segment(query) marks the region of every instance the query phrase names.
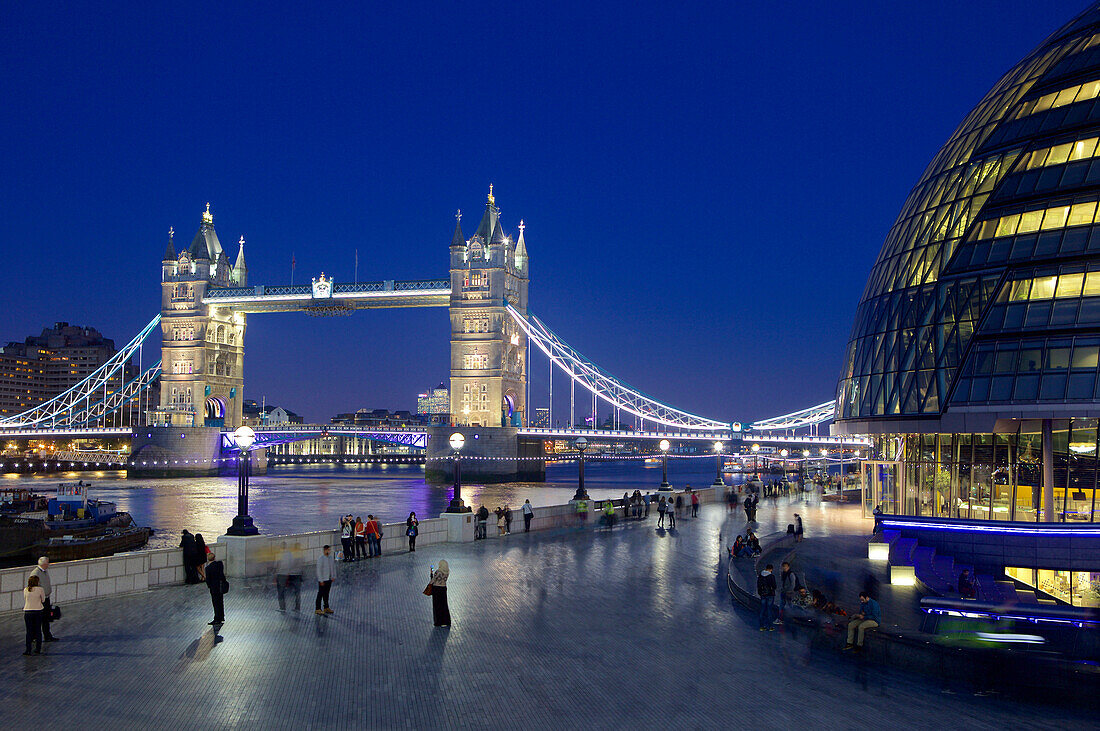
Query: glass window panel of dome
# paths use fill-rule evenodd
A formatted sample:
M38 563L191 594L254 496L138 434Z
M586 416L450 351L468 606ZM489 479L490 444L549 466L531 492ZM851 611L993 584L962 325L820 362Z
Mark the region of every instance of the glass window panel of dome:
M1041 370L1043 361L1043 350L1041 345L1031 345L1030 347L1026 345L1019 350L1018 357L1018 372L1023 373L1037 372ZM1001 372L999 368L997 372Z
M1076 297L1080 296L1085 277L1084 273L1064 273L1057 277L1057 282L1054 295L1057 298Z
M1084 281L1083 294L1085 296L1095 296L1100 295L1100 271L1091 271L1086 273Z
M1041 276L1033 278L1029 299L1033 301L1040 300L1052 299L1055 292L1058 278L1055 274L1050 276Z
M1002 344L999 348L995 356L993 363L993 372L1000 374L1010 374L1016 371L1018 359L1018 352L1016 344Z
M1046 258L1057 254L1060 247L1063 233L1060 229L1052 231L1046 231L1040 234L1037 240L1034 252L1035 258Z
M1021 375L1017 377L1013 395L1013 401L1033 401L1037 398L1039 383L1039 376L1037 375Z
M1020 302L1028 300L1032 283L1032 279L1020 279L1010 282L1009 295L1008 300L1011 302ZM1098 272L1098 281L1100 281L1100 272Z
M1062 239L1060 250L1060 254L1065 254L1076 253L1084 251L1089 237L1089 229L1085 227L1067 229Z
M1061 300L1055 302L1052 309L1050 321L1050 326L1060 326L1071 325L1076 322L1079 304L1077 300Z
M1026 173L1022 176L1017 187L1014 194L1021 196L1031 194L1034 190L1041 174L1043 170L1034 170Z
M1040 228L1042 223L1044 210L1040 209L1025 212L1021 215L1018 228L1015 231L1020 234L1037 232Z
M1066 374L1062 373L1044 373L1039 394L1039 399L1046 401L1059 401L1065 398L1067 378Z
M1056 184L1059 189L1064 190L1079 186L1084 182L1090 164L1086 162L1077 162L1065 166L1060 181Z
M1045 168L1040 174L1039 179L1035 186L1035 192L1045 192L1054 190L1059 184L1064 170L1060 167L1054 168Z
M999 219L996 231L996 236L1010 236L1016 233L1021 219L1021 214L1017 213L1012 215L1003 216Z
M1051 166L1067 163L1074 148L1074 144L1067 142L1049 148L1048 154L1044 161L1044 166Z
M1075 341L1071 363L1071 367L1076 370L1080 369L1095 370L1098 364L1098 356L1100 356L1100 345L1094 338L1079 338Z
M1094 184L1100 181L1100 160L1093 160L1090 164L1089 170L1084 182L1088 184ZM1098 107L1100 107L1100 103L1098 103Z
M1068 219L1071 208L1072 207L1068 205L1049 208L1044 211L1042 223L1040 227L1042 231L1047 231L1064 228Z
M1006 305L996 305L991 307L985 325L983 329L988 332L994 332L1003 329L1006 310Z
M1011 400L1013 387L1015 380L1015 376L997 376L992 379L987 399L989 401L998 402L1002 402Z
M1046 349L1046 370L1065 370L1069 368L1070 360L1071 348L1065 346L1057 347L1050 343Z
M1087 297L1082 299L1078 315L1078 324L1100 324L1100 298L1096 297Z
M1048 324L1051 308L1051 302L1032 302L1028 306L1023 325L1026 328L1044 327Z
M1092 399L1095 385L1095 373L1091 372L1083 373L1071 373L1069 379L1066 398L1070 400L1081 400Z

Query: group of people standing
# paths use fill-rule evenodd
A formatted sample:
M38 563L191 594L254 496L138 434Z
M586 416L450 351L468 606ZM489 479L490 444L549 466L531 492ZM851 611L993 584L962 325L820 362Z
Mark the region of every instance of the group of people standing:
M192 534L184 528L180 545L183 555L183 562L185 573L185 584L205 583L205 567L213 553L206 544L202 534Z
M497 536L505 536L510 534L513 520L513 512L509 504L505 504L496 508L492 513L496 515ZM490 511L483 503L475 513L475 540L487 539L487 528L490 517ZM533 507L528 498L521 507L521 511L524 521L524 532L529 532L534 515Z
M369 514L365 524L361 517L354 517L349 514L341 518L340 529L343 562L352 562L362 558L372 558L381 555L382 526L375 516Z

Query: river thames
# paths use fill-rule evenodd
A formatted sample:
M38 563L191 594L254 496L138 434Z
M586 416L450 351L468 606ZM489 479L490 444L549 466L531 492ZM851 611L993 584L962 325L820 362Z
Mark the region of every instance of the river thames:
M324 464L305 466L279 466L250 479L250 512L262 533L287 534L338 527L339 517L348 513L365 518L369 512L384 522L404 521L412 510L421 518L439 516L450 501L453 486L426 484L422 465L346 465ZM175 546L184 527L213 541L225 532L236 512L236 476L224 477L127 479L121 470L40 475L7 474L0 478L0 487L26 486L46 495L60 482L83 480L91 483L90 497L114 502L119 510L130 512L137 524L154 528L148 548ZM461 487L464 502L475 509L483 503L490 509L509 504L516 512L527 498L536 506L567 503L577 486L577 464L549 464L545 483L468 484ZM585 469L585 485L592 499L621 498L624 492L655 491L661 482L661 465L632 461L588 462ZM710 458L674 458L669 461L669 481L678 489L707 487L714 482L715 462Z

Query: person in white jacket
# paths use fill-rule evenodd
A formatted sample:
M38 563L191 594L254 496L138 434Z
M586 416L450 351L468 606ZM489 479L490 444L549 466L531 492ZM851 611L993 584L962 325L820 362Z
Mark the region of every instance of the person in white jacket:
M37 566L31 573L32 576L37 576L45 596L44 605L42 612L42 628L45 641L50 642L57 641L57 638L51 633L50 626L52 609L51 598L51 594L52 588L48 569L50 564L49 557L43 556L38 559Z
M315 603L315 613L319 615L335 613L329 608L329 593L336 574L335 560L331 553L331 546L325 545L317 561L316 568L318 587L318 591Z

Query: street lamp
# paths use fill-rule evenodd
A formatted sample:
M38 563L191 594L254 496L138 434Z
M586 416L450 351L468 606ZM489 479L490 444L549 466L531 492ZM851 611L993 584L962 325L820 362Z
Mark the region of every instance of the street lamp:
M672 490L671 486L667 478L667 455L671 445L667 439L662 439L658 446L662 453L662 482L659 488L661 490Z
M238 449L238 504L237 513L226 533L233 536L248 536L257 535L259 531L248 512L248 483L251 464L250 450L255 442L256 436L254 430L247 426L241 426L235 430L231 438Z
M724 483L722 477L722 451L723 445L721 441L716 441L714 444L714 450L717 456L716 478L714 484L715 487L724 487Z
M465 442L465 438L463 434L456 432L450 435L449 440L449 445L454 451L453 457L454 463L454 481L452 498L446 512L451 513L462 513L471 512L471 508L464 505L461 496L461 480L460 451L463 447Z
M573 499L576 500L585 500L589 499L584 486L584 452L588 445L588 440L582 436L575 440L574 445L578 451L580 456L579 461L578 487Z
M760 450L760 444L752 444L751 450L753 453L754 460L753 465L753 479L755 480L757 477L757 472L758 468L757 463L757 456Z

